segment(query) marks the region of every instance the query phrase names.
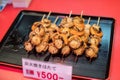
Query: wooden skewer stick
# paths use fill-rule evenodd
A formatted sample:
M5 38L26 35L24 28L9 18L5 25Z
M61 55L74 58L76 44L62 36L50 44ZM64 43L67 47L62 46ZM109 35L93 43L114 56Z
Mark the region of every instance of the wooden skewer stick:
M71 17L72 11L70 11L69 18Z
M48 19L51 13L51 11L50 11L47 16L47 20Z
M98 17L97 26L98 26L100 21L100 17Z
M64 55L62 55L62 59L61 62L64 62Z
M78 56L76 54L75 61L76 63L78 60Z
M59 17L57 16L54 22L54 25L56 23Z
M90 58L89 60L90 64L92 62L92 58Z
M41 20L43 20L44 19L46 15L44 14Z
M83 10L82 10L80 15L81 19L83 15Z
M89 17L87 24L89 24L90 23L91 17Z
M61 58L60 62L63 63L64 61L64 55L62 55Z

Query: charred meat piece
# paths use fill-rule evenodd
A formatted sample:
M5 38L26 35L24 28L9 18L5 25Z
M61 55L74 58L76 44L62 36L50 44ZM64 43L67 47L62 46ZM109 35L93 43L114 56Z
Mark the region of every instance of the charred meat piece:
M95 58L99 55L98 54L99 49L96 45L92 45L88 48L87 48L85 53L87 58L88 56L90 59Z
M86 52L85 53L87 58L88 56L90 59L98 57L97 56L97 55L92 48L90 48L86 49Z
M68 46L64 46L62 49L61 53L63 56L66 55L70 54L70 47Z
M57 54L58 50L53 43L50 43L49 46L48 51L52 54Z
M33 45L39 45L41 41L41 38L37 35L36 35L32 37L31 42Z
M37 22L33 23L33 24L31 28L31 29L33 32L36 28L41 26L41 22Z
M54 42L56 48L61 49L63 45L63 41L60 39L56 39Z
M72 18L68 17L64 17L66 18L63 18L60 24L60 26L66 28L64 27L69 28L73 27L73 25Z
M31 43L28 41L27 40L24 44L24 47L27 52L32 51L33 47Z
M69 46L73 49L76 49L80 47L81 44L79 40L72 40L69 42Z
M84 30L87 35L90 35L90 29L91 25L90 24L86 24L85 27L85 29Z
M29 34L29 39L31 40L33 37L34 36L37 34L33 31L32 30Z
M98 27L96 24L92 24L94 25L90 28L90 32L93 36L94 35L101 37L103 36L103 34L99 25Z
M38 26L34 31L37 35L42 36L45 34L45 29L42 27L39 28Z
M42 26L46 28L50 27L51 23L51 20L45 19L44 19L40 22L42 22Z
M76 24L84 23L84 19L80 17L77 16L73 18L73 23Z
M42 42L49 42L50 38L50 34L48 33L46 33L42 38Z
M79 48L74 50L74 54L77 56L79 56L83 54L87 46L86 43L82 42L83 43Z
M41 44L37 45L35 49L36 49L36 53L37 51L38 53L46 51L48 47L48 43L46 42L41 42Z

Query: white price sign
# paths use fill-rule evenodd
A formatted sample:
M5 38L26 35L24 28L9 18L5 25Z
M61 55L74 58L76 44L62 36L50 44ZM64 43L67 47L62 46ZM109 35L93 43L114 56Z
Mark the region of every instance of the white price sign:
M43 80L71 80L72 78L72 66L68 66L60 64L58 64L47 62L43 62L35 60L28 59L24 58L22 58L22 62L23 72L24 76L38 79Z

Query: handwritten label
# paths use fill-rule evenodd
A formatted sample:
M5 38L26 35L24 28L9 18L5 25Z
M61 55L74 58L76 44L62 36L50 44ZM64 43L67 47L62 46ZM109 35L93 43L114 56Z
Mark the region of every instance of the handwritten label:
M23 72L24 76L38 79L43 80L71 80L72 78L72 66L70 66L59 64L47 62L45 62L34 60L23 58L22 57L22 62Z

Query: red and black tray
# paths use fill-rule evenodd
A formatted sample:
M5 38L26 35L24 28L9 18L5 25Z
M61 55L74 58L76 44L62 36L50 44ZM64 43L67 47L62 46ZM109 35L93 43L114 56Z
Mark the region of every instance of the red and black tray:
M28 58L28 54L27 53L24 48L23 44L26 40L31 29L32 24L37 21L40 21L43 15L44 14L48 15L48 12L32 11L26 10L24 10L20 12L10 27L8 31L2 40L0 44L0 64L8 65L11 66L19 68L22 68L22 58ZM102 43L101 41L100 49L98 54L98 58L91 62L88 61L84 55L79 57L77 62L74 62L74 57L76 56L72 55L72 54L67 57L66 58L63 64L64 65L69 65L73 66L73 76L79 77L80 76L96 78L105 79L108 77L109 71L110 62L112 46L113 37L114 25L115 20L112 18L105 17L101 17L99 26L100 25L103 32ZM59 18L56 24L58 25L63 17L67 16L70 14L59 13L55 13L53 12L49 18L52 22L55 20L56 16L59 16ZM97 23L98 17L99 16L85 16L84 14L83 18L85 19L85 23L87 23L88 18L91 17L90 25L91 24ZM37 57L34 55L33 54L29 56L30 59L36 59L42 61L44 61L49 54L47 51L47 53L38 57ZM51 58L47 61L55 63L59 61L57 59L60 57L55 57L55 60L54 60ZM72 17L77 16L80 16L76 14L72 14L71 18Z

